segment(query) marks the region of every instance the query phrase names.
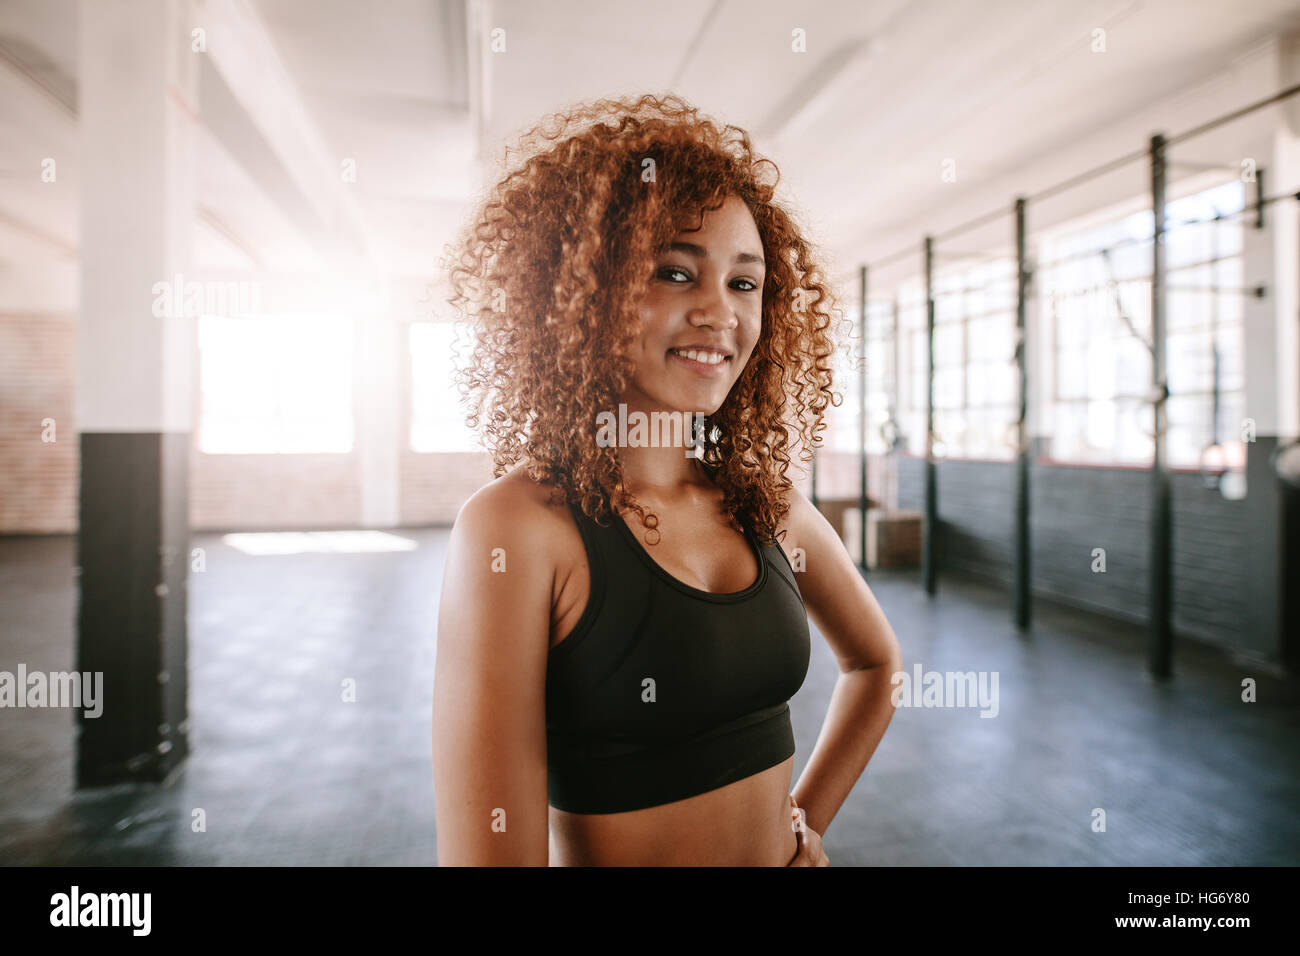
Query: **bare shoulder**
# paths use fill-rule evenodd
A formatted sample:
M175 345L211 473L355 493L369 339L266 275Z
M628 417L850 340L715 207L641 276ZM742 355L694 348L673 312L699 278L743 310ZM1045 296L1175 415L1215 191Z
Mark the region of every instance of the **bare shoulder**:
M585 563L585 550L575 522L564 502L551 503L551 487L529 478L522 468L516 468L479 488L461 505L452 529L447 561L458 573L461 562L504 561L504 567L511 568L511 579L523 584L515 575L526 575L531 587L543 588L550 596L552 606L572 574Z
M585 602L587 592L582 589L588 559L578 527L562 498L558 505L551 502L551 488L536 482L517 469L479 488L460 508L453 526L445 559L440 624L444 619L449 630L464 634L487 634L486 640L499 649L503 640L500 634L504 628L524 652L548 647L568 604Z
M478 545L526 549L531 563L536 567L542 557L556 561L566 556L567 532L572 523L563 504L551 504L550 489L528 477L520 467L480 487L460 506L453 529L453 538Z

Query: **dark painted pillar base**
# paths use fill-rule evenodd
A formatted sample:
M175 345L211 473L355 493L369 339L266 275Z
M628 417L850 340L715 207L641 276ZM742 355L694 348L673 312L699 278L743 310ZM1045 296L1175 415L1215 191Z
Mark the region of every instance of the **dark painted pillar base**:
M1245 585L1246 589L1245 613L1240 649L1247 657L1277 661L1281 652L1282 563L1283 555L1281 486L1272 468L1271 458L1278 444L1277 436L1257 435L1255 441L1245 443L1247 458L1246 466L1247 494L1244 502L1246 510L1243 532L1247 544Z
M1282 526L1285 530L1282 536L1282 615L1280 643L1282 660L1293 674L1300 674L1300 490L1285 488L1282 495Z
M187 578L189 563L188 484L190 433L82 433L78 557L79 593L76 667L79 672L102 673L102 713L94 719L76 711L79 729L76 772L77 788L135 781L160 781L188 755Z
M928 594L933 595L937 592L938 566L943 553L943 543L942 526L939 520L937 490L938 481L937 470L937 462L927 460L924 465L925 471L925 513L922 542L922 572L923 586Z
M1279 654L1288 670L1293 674L1300 674L1300 490L1281 485L1282 534L1279 558L1281 607L1280 614Z

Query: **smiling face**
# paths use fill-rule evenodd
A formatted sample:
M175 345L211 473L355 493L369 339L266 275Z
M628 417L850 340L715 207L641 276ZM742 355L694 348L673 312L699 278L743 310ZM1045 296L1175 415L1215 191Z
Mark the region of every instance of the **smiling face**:
M747 205L733 195L719 209L706 212L699 230L680 232L656 260L654 277L640 306L643 333L634 355L636 368L624 400L631 407L712 414L722 405L747 363L760 337L765 268L759 232Z

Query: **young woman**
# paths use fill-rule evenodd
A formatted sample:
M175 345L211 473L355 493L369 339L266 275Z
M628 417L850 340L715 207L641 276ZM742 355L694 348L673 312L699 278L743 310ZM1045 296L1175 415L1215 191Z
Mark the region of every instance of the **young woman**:
M890 676L901 668L897 639L832 527L787 478L792 438L805 462L831 400L832 299L803 236L774 197L775 167L754 155L744 131L711 122L678 97L646 97L584 104L523 137L528 158L491 189L447 264L455 304L476 330L472 358L457 376L494 459L496 477L462 506L450 537L438 618L433 755L438 854L441 865L829 865L820 839L874 752L892 716ZM809 662L809 618L825 636L840 666L825 722L797 786L791 791L794 745L787 702L803 682Z

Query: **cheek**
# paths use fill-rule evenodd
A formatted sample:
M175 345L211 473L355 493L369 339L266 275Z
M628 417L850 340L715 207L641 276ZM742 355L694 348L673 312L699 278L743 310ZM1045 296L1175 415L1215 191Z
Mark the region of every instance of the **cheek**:
M665 336L669 320L665 310L656 306L653 299L641 305L639 312L639 316L641 324L641 341L643 349L651 352Z
M753 317L745 324L745 339L744 344L751 353L757 346L761 338L762 332L762 323L761 314Z

